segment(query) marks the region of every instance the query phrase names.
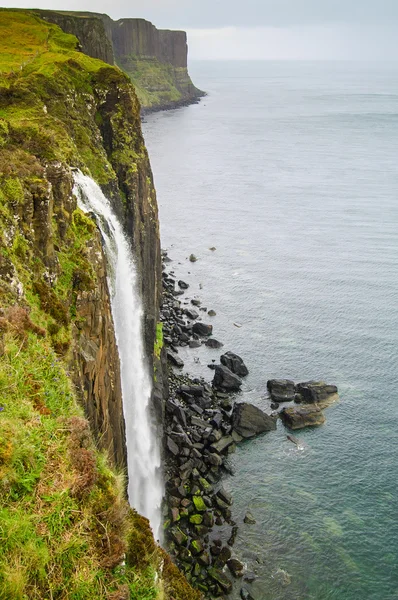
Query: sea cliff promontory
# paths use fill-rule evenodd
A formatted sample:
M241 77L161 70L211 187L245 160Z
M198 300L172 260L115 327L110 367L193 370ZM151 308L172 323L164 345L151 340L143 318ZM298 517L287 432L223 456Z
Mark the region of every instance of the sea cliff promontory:
M186 32L182 31L161 30L145 19L125 18L114 22L108 15L84 12L68 12L41 10L34 12L46 20L60 26L62 30L77 37L85 54L118 66L129 76L135 87L138 98L144 111L174 108L196 102L205 94L194 86L189 75L187 62L188 52Z

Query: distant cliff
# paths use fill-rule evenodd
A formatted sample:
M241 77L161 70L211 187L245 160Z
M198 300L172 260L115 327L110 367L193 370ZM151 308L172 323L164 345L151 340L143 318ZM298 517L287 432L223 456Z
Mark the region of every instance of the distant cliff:
M147 20L130 18L114 21L107 15L94 13L49 11L45 10L34 11L45 19L60 26L66 32L75 35L79 40L83 52L110 64L115 64L128 74L135 86L137 95L144 111L176 107L196 102L203 94L191 81L187 67L188 46L186 33L182 31L159 30Z

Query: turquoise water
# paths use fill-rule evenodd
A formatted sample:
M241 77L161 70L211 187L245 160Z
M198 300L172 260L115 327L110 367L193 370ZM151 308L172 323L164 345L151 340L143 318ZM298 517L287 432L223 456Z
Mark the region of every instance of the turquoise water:
M241 397L267 409L266 382L272 376L301 380L321 378L338 385L342 401L326 410L326 425L298 433L305 449L299 450L287 440L284 428L242 445L232 458L236 473L224 483L234 494L234 517L240 526L234 553L260 576L251 588L255 600L398 600L398 205L398 64L308 63L270 63L193 63L191 70L195 83L210 93L200 105L147 117L144 131L152 162L159 201L163 247L168 248L176 273L191 283L190 293L199 295L218 314L213 319L214 335L245 359L250 371ZM182 353L188 368L211 377L206 364L220 352L203 349ZM242 520L247 508L255 515L257 525L244 525ZM192 251L200 259L193 265L186 259ZM198 356L201 364L193 364L193 356Z

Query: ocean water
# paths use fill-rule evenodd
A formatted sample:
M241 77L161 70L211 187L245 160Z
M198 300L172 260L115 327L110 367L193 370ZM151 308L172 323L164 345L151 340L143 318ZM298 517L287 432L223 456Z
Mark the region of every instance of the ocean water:
M168 249L176 274L190 283L189 297L197 296L218 314L211 319L215 337L243 357L250 371L240 398L269 410L265 387L268 378L323 379L338 385L342 401L325 410L327 421L323 427L297 432L304 448L300 450L287 441L284 427L241 445L232 458L235 474L224 481L234 497L233 516L240 528L233 552L259 576L250 589L255 600L390 600L398 598L398 79L397 63L193 63L190 70L196 84L209 94L199 105L147 116L143 128L152 163L158 195L163 247ZM204 349L181 352L188 370L212 378L207 364L221 353ZM256 525L242 524L247 508L256 516ZM187 260L192 251L199 259L194 265Z

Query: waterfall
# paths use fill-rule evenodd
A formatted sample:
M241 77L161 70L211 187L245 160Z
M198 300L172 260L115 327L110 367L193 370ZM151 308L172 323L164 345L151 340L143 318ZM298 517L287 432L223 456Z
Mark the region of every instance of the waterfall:
M77 171L74 176L74 192L78 199L78 205L85 212L94 213L103 238L104 248L107 260L108 284L110 291L112 312L121 368L121 381L126 432L128 471L128 494L130 505L150 520L155 539L160 539L162 489L160 451L155 429L150 416L150 403L152 386L145 355L142 327L143 310L137 283L137 274L130 246L122 227L109 202L95 181Z

